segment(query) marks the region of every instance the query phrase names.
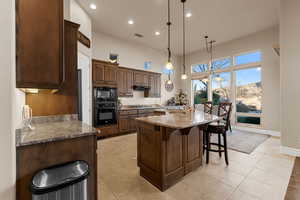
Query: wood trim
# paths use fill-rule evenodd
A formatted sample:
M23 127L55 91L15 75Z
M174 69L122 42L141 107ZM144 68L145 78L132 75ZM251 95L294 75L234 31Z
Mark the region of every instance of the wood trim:
M82 33L83 32L78 31L78 41L84 45L88 48L92 47L91 46L91 42L89 38Z

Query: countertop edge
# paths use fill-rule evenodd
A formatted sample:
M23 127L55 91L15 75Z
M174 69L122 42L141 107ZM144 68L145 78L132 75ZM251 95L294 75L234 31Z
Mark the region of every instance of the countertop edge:
M175 129L183 129L192 127L197 126L203 125L204 124L208 124L214 122L216 122L222 119L222 117L218 118L220 119L211 120L210 122L206 122L193 124L186 126L174 126L162 123L156 122L149 122L149 118L148 120L142 118L145 118L143 117L141 118L136 118L137 121L143 122L145 123L154 125L168 128Z
M20 145L20 142L16 142L16 147L20 147L34 145L47 143L52 142L62 141L65 140L78 138L83 137L92 136L97 134L97 131L92 131L94 132L90 132L79 134L78 134L67 136L56 137L52 138L39 140L27 142L22 142ZM16 137L18 137L17 134Z

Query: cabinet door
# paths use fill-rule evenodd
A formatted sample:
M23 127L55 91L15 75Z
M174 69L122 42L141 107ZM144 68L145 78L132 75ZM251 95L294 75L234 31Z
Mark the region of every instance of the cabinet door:
M129 131L134 132L136 132L136 120L134 119L138 116L132 116L131 118L130 116L129 125Z
M121 132L125 132L129 131L130 127L129 120L130 119L126 117L128 116L123 116L125 117L120 117L119 120L119 131Z
M149 75L149 83L150 89L148 97L155 97L156 87L155 80L155 76L153 75Z
M154 95L156 97L161 97L161 75L159 74L160 75L155 75L155 82L154 80L155 84L155 88Z
M115 67L109 66L105 66L104 71L104 79L106 83L111 84L117 84L117 68Z
M144 86L148 86L149 78L148 73L136 71L135 73L134 71L134 83L135 85Z
M54 89L59 88L64 80L63 47L63 25L64 21L63 16L63 0L16 0L16 81L16 86L19 88L37 88Z
M126 96L133 96L133 71L129 70L127 70L126 75Z
M93 66L93 82L95 83L102 84L104 81L104 74L105 66L102 64L98 63L94 63Z
M126 75L127 75L125 70L121 70L119 69L117 73L117 79L118 79L117 83L118 93L119 97L125 97L126 95L127 90L126 85L127 81L126 79Z

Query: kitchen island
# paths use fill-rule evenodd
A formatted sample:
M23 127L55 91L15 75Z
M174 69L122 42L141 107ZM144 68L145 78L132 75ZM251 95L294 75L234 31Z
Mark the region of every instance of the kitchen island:
M162 191L164 191L173 185L190 172L202 165L203 145L203 131L210 122L219 121L221 118L217 116L203 113L198 111L185 113L181 112L173 113L166 111L166 115L145 117L137 118L137 147L138 165L140 169L140 175Z
M52 117L35 120L39 122L33 124L35 130L23 129L16 130L16 168L17 172L16 183L16 200L30 200L32 199L30 187L33 176L40 170L53 166L75 161L80 160L85 161L89 166L89 175L87 181L88 200L97 200L97 137L96 139L97 130L92 127L73 118L67 119L53 118Z

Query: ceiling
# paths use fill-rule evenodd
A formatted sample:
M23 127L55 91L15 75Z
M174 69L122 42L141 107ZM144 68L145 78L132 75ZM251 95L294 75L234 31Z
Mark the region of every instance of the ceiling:
M280 0L187 0L186 5L186 11L192 12L192 17L186 18L187 40L187 54L203 48L205 43L203 39L205 35L209 35L210 38L216 40L218 44L254 33L279 24L279 12ZM140 43L156 49L166 50L167 46L167 0L77 0L84 9L88 12L92 19L93 31L104 33L123 39ZM172 20L171 46L172 52L177 55L182 55L182 5L179 0L171 0L171 22ZM97 4L97 9L93 10L89 8L90 3ZM134 37L134 33L143 34L143 38ZM134 20L134 24L130 25L126 22L130 19ZM161 36L155 36L155 31L161 31Z

